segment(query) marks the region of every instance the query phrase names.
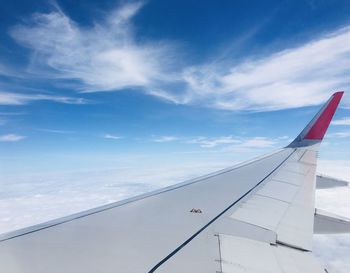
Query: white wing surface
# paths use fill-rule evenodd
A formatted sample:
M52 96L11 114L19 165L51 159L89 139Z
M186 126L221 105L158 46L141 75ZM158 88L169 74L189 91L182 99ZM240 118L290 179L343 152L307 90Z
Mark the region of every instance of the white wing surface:
M0 239L0 273L140 273L144 272L171 273L204 273L263 272L304 273L325 272L312 255L312 240L314 225L315 172L318 148L336 109L343 93L337 91L311 122L289 146L275 152L218 172L151 193L91 210L25 229L2 235Z

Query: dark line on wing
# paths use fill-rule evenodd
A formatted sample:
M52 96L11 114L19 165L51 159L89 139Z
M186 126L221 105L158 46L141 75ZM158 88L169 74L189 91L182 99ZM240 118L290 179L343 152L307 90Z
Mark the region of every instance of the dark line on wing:
M295 148L294 151L289 155L275 168L266 176L252 188L239 198L230 205L220 213L216 216L209 222L195 233L183 243L174 250L153 267L148 273L152 273L156 271L159 267L167 261L173 256L190 242L209 226L219 218L226 212L250 193L263 182L274 172L285 162L287 161L296 150Z
M305 252L310 252L310 250L296 246L282 242L277 240L277 242L276 240L277 245L281 245L286 247L294 249Z
M222 265L222 261L221 246L220 236L221 235L217 234L218 241L219 251L219 257L220 269L220 273L223 273Z

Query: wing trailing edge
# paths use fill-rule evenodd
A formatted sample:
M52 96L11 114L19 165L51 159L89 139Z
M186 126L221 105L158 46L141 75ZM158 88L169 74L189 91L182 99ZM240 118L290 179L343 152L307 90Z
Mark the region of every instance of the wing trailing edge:
M350 219L322 210L318 209L315 209L314 224L314 234L335 234L350 233Z

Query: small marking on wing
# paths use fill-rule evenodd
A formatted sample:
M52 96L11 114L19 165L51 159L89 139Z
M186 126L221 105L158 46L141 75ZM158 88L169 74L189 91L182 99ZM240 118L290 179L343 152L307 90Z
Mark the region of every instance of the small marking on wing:
M200 209L193 208L189 211L192 213L202 213L202 210Z

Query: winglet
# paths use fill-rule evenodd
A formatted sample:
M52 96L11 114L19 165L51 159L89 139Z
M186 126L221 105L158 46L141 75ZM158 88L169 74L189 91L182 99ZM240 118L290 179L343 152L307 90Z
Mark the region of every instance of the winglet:
M298 137L291 143L286 147L297 147L306 146L320 142L321 142L326 132L336 110L341 99L343 95L344 91L335 92L331 97L311 121L298 136Z

